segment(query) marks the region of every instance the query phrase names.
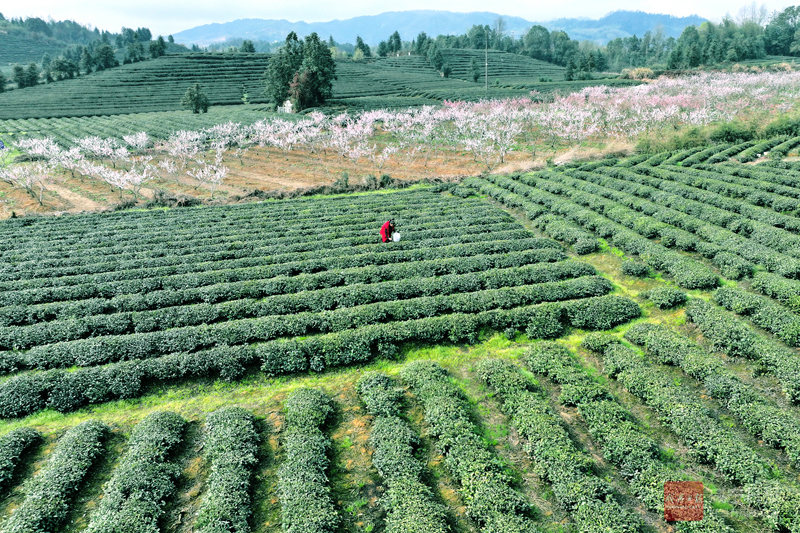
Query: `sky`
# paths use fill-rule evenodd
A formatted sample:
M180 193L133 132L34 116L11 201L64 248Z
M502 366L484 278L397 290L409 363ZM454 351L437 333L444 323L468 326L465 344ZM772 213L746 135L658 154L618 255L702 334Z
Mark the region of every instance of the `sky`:
M399 0L388 5L372 0L341 0L330 2L315 0L294 0L287 2L256 0L235 0L231 2L216 0L83 0L77 2L66 2L62 0L28 0L20 2L5 2L0 11L6 17L33 17L74 20L79 23L118 33L121 27L147 27L156 35L168 35L204 24L227 22L242 18L285 19L293 21L319 22L365 15L374 15L388 11L401 11L419 9L431 9L461 12L488 11L508 16L518 16L537 23L563 17L569 18L580 17L597 19L615 10L637 10L681 16L696 14L711 20L720 20L728 11L734 16L741 7L750 2L733 3L729 0L674 0L667 2L660 0L612 0L604 2L593 0L560 0L552 2L521 2L517 0L495 0L488 4L485 0ZM770 12L783 9L795 3L782 0L767 0L762 2Z

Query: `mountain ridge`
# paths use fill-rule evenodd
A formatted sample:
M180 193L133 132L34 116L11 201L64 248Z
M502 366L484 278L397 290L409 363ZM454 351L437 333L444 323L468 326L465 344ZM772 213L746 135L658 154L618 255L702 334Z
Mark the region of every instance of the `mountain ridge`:
M390 11L385 13L321 22L289 21L285 19L238 19L230 22L206 24L172 34L178 42L203 46L233 38L243 38L275 42L283 40L289 32L294 31L302 37L316 31L323 39L332 35L336 41L354 43L357 35L372 46L388 38L392 32L398 31L403 39L411 41L421 30L432 36L465 33L473 24L492 24L499 16L505 20L507 34L519 38L533 25L540 24L551 30L564 30L575 40L592 40L601 45L617 37L626 37L662 26L665 37L678 37L686 26L700 24L707 20L696 15L677 17L670 15L645 13L641 11L614 11L599 19L573 18L564 18L543 22L529 21L520 17L508 16L486 11L463 13L438 10L413 10L409 11Z

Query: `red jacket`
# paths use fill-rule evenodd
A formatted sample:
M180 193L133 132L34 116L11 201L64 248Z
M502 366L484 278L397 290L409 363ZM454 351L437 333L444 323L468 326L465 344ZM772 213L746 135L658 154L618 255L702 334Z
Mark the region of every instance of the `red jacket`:
M387 242L391 240L392 236L391 235L390 225L390 221L386 221L382 226L380 232L381 237L383 242Z

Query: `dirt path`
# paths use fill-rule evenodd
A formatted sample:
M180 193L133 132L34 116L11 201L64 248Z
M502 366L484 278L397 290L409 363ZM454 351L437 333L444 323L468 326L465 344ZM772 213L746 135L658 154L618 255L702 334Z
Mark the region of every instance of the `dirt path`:
M49 189L57 194L72 206L68 211L71 212L92 211L96 211L104 208L105 206L78 194L64 187L54 184L49 186Z

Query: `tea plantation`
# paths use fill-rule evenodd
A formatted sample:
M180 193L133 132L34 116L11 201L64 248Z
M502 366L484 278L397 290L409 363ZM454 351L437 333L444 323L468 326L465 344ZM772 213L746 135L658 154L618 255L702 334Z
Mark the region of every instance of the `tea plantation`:
M0 531L509 532L800 531L800 353L800 173L783 163L747 164L767 152L787 153L800 145L800 138L785 138L567 165L518 175L473 177L454 185L211 207L13 219L0 224ZM703 521L665 523L664 481L699 480L704 486ZM398 242L380 243L379 226L393 217L403 238Z
M229 106L243 103L245 94L249 103L267 103L264 77L270 54L188 53L169 55L156 59L122 66L68 80L0 93L0 119L24 119L97 116L181 110L180 100L187 88L199 82L212 106ZM360 109L388 108L438 104L443 100L461 100L474 101L490 98L526 97L533 88L541 92L575 90L600 83L607 85L632 85L640 82L628 80L596 80L563 82L563 68L551 64L504 52L492 52L489 73L492 85L486 90L483 83L467 82L462 72L474 53L468 50L448 50L454 69L453 78L444 78L421 56L388 57L358 62L346 60L337 62L338 79L334 84L334 94L327 106ZM552 79L540 84L539 78Z

